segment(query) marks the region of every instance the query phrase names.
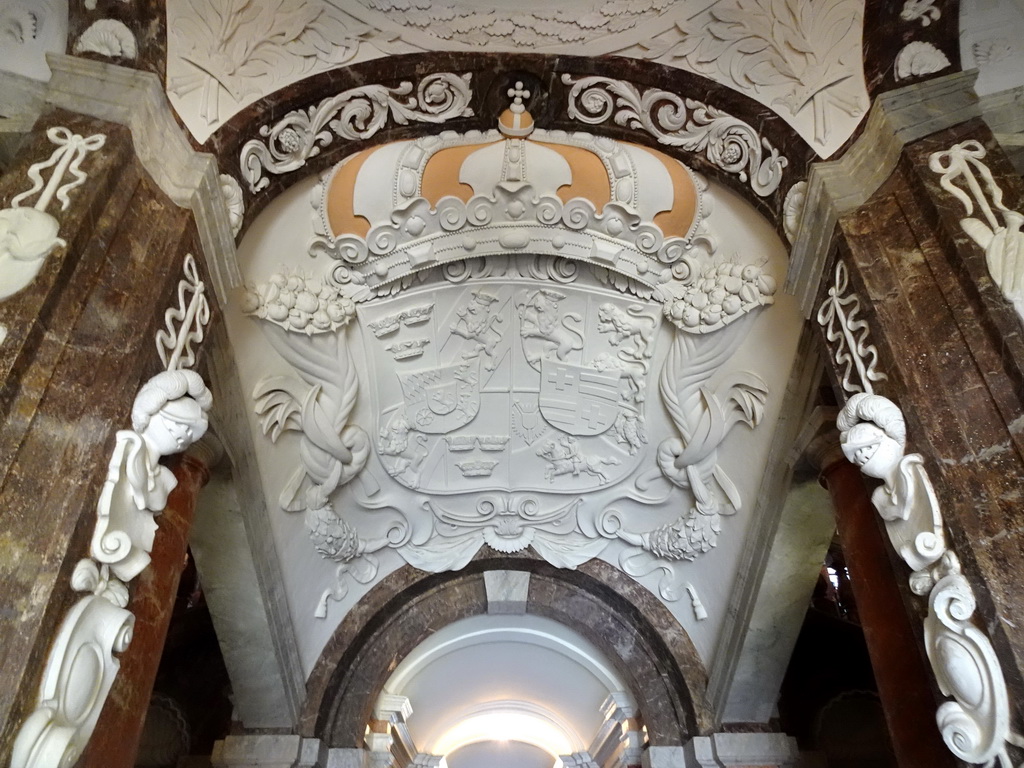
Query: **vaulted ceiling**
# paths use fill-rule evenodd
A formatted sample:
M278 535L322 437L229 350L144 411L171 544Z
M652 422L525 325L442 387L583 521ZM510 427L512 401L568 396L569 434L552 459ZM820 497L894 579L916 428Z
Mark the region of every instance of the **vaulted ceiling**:
M798 302L785 292L788 241L798 229L808 164L841 155L860 131L875 94L971 64L984 65L980 91L1019 85L1024 46L1004 30L1024 19L1021 3L963 2L959 30L956 4L916 0L901 4L848 0L575 0L571 3L402 0L234 0L222 3L170 0L152 19L167 34L157 44L117 18L121 3L89 9L7 0L0 5L1 67L40 80L48 75L39 51L71 50L149 67L163 76L169 101L196 146L217 156L239 250L219 280L231 365L232 454L241 497L277 564L263 597L286 604L288 621L265 631L289 637L304 678L312 675L365 600L413 568L440 574L492 557L497 574L518 574L517 557L572 571L597 558L640 584L691 649L698 675L718 686L700 705L712 720L768 720L786 659L770 648L791 645L832 528L813 488L791 489L793 422L806 417L815 385ZM449 765L550 765L555 754L585 750L601 725L601 704L613 693L633 697L627 650L594 646L592 634L529 614L522 581L487 585L487 602L519 606L451 624L407 655L381 689L411 700L410 730L423 751L449 754ZM522 746L509 750L493 727L503 716Z

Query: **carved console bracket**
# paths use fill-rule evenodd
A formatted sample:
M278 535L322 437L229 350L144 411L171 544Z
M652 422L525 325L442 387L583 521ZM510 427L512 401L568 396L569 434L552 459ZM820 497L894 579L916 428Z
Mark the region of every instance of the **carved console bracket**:
M88 175L79 168L86 155L101 148L107 138L101 133L85 138L62 127L52 127L46 131L47 138L58 147L47 160L34 164L29 168L28 175L33 183L30 189L15 196L8 207L0 210L0 301L27 287L38 274L47 256L67 243L57 235L60 225L56 218L45 211L55 196L60 203L60 211L66 210L70 204L69 193L86 181ZM38 194L34 207L25 208L20 205ZM43 171L53 168L50 178L44 182ZM71 181L64 182L64 176L70 172Z
M835 357L837 366L845 366L844 389L855 391L837 417L843 454L865 474L883 481L871 498L884 523L892 546L911 569L910 585L915 594L928 597L928 612L924 622L926 651L941 692L952 698L937 709L936 720L943 739L950 751L959 759L974 764L1014 768L1006 744L1024 746L1024 739L1011 729L1008 692L999 661L986 634L973 616L977 604L973 590L963 575L956 555L949 547L937 498L920 454L905 454L906 426L902 411L887 398L872 393L871 382L884 378L879 374L872 375L875 359L873 348L865 344L869 328L864 320L850 322L854 311L844 316L839 311L856 297L839 298L845 290L845 274L841 274L837 266L837 287L830 292L817 317L830 342L838 342ZM853 364L860 378L860 392L848 385Z
M179 306L166 311L167 331L159 332L156 346L167 369L153 377L138 391L132 410L132 430L119 430L98 504L89 557L78 562L71 579L72 590L89 593L74 604L62 622L46 663L36 707L19 729L13 747L10 768L49 768L74 765L87 745L118 670L120 661L113 655L126 650L131 641L135 617L128 609L128 583L148 565L156 528L155 515L162 511L177 481L172 472L159 463L160 457L182 452L205 434L212 396L198 373L180 366L196 361L190 345L202 340L210 313L192 254L185 256L185 277L178 286Z

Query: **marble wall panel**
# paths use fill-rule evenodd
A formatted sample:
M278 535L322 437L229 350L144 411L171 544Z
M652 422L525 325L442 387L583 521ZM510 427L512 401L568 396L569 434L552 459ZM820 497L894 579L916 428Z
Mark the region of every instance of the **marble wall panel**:
M860 295L879 357L878 369L890 377L873 387L901 407L907 419L908 451L921 452L936 489L950 540L979 598L979 609L1002 662L1012 701L1021 701L1024 646L1024 597L1019 588L1024 542L1024 516L1018 500L1024 481L1024 448L1019 432L1024 420L1024 399L1017 381L1016 346L1019 333L983 279L965 263L978 257L953 246L952 231L963 212L928 213L928 202L905 162L903 173L892 179L868 204L842 218L840 255L850 268L850 286ZM930 147L949 145L928 139Z
M0 304L0 321L9 327L9 336L0 346L0 367L4 381L0 398L0 538L3 554L0 558L0 710L0 757L4 762L19 723L35 703L44 656L67 607L75 599L68 582L75 562L87 554L96 504L117 430L128 426L131 406L140 383L162 368L153 337L174 294L189 233L188 212L168 201L134 161L130 138L124 128L56 111L44 115L30 139L25 155L0 183L0 202L27 188L24 166L49 156L43 131L58 124L86 136L100 131L108 137L105 146L82 161L88 180L69 194L69 209L56 213L67 247L49 256L35 282Z

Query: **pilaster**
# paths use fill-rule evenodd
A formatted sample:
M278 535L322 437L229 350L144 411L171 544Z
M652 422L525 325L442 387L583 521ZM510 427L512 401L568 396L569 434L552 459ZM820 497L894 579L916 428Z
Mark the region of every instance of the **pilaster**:
M994 756L1020 727L1020 709L1024 696L1024 598L1020 590L1020 554L1024 549L1024 522L1018 498L1024 482L1024 346L1021 335L1018 213L1024 200L1024 186L985 124L974 119L906 146L896 172L870 200L840 218L836 258L818 295L816 320L822 331L836 392L846 401L859 393L887 397L903 415L908 452L919 454L935 498L927 502L941 533L942 568L968 592L956 631L970 634L969 626L979 628L979 660L990 642L998 661L987 656L967 678L987 677L989 692L978 698L949 683L950 675L967 674L959 663L939 660L929 645L930 658L943 693L957 700L940 705L937 715L947 745L957 756ZM930 560L911 575L902 563L895 566L897 581L910 577L913 591L926 596L928 568L942 569ZM947 717L964 706L979 737L963 740L961 727ZM928 624L938 613L930 602ZM904 504L898 493L891 503Z
M46 161L55 147L48 130L55 136L106 137L79 162L82 184L64 190L68 204L63 205L60 192L47 208L56 221L58 242L41 260L38 273L0 303L0 323L6 332L0 344L0 489L5 555L0 558L0 626L3 678L0 687L0 761L6 762L16 731L36 703L43 664L58 627L75 596L69 585L76 563L88 554L97 503L118 429L130 427L132 404L141 383L163 367L153 340L180 279L184 255L197 244L188 212L177 207L154 185L134 159L130 135L120 125L51 109L27 138L19 158L0 182L0 206L10 209L18 195L30 189L29 165Z

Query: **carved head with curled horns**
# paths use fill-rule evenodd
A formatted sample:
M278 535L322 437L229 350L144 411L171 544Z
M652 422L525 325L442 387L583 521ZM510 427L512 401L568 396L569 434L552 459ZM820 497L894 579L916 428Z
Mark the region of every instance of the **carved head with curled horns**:
M147 382L137 394L132 411L133 429L142 436L153 451L160 455L168 455L181 452L200 439L206 432L208 425L206 414L212 404L212 396L199 374L190 370L173 370L159 373Z
M864 393L857 393L851 397L837 418L837 426L841 433L841 447L848 460L859 466L864 474L884 480L888 480L903 457L906 438L906 429L903 414L897 406L885 397Z

